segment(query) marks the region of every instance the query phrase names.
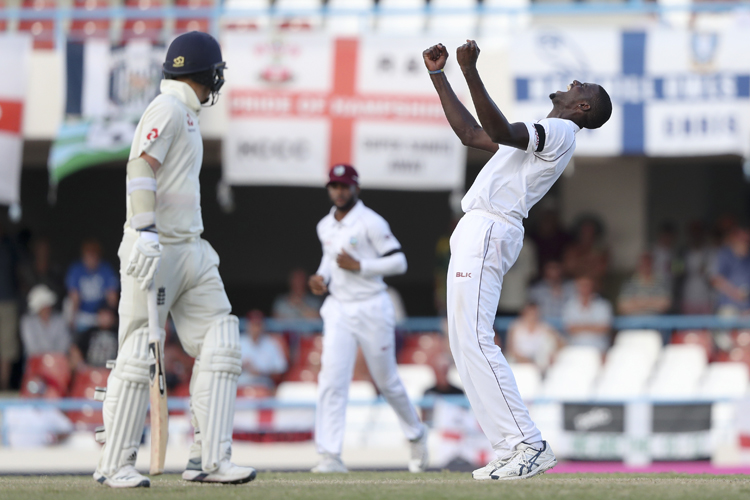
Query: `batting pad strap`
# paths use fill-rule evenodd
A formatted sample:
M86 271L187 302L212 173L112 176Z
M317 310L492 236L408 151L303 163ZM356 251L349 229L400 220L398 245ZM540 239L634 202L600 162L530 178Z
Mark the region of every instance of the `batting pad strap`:
M201 356L201 370L204 371L232 373L237 375L241 374L242 365L241 358L241 352L235 348L215 348L211 349L203 349Z
M135 191L139 190L143 190L156 192L157 188L156 179L152 177L139 177L135 178L132 178L127 181L127 194L130 195Z
M132 216L130 220L130 224L131 228L138 230L144 229L149 227L155 225L155 214L152 210L151 212L137 213Z

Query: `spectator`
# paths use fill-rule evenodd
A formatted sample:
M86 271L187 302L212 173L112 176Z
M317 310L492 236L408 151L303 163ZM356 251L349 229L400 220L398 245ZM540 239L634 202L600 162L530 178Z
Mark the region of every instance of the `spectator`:
M714 294L710 283L710 271L713 267L713 262L716 256L716 252L708 243L703 225L699 221L695 221L690 224L688 231L689 245L685 255L685 275L680 294L681 298L680 311L684 314L709 314L713 313Z
M546 321L550 321L559 325L562 319L562 311L565 304L575 293L575 287L573 283L569 281L564 281L562 264L559 261L551 260L544 264L542 280L532 287L529 294L530 301L532 301L538 305L540 316Z
M101 247L97 240L90 239L83 242L81 249L82 259L70 266L66 278L66 285L71 302L72 312L72 323L78 332L97 325L97 311L104 305L116 308L118 300L119 280L117 275L109 264L101 260Z
M578 222L574 242L567 247L563 259L563 268L567 276L575 278L585 275L589 276L594 282L596 289L600 287L607 270L609 258L609 253L602 241L604 230L602 224L594 217L586 216Z
M319 318L319 312L321 305L321 299L308 292L307 285L307 273L302 269L294 269L289 276L289 293L277 297L273 304L272 311L273 318L286 320L293 319L315 319Z
M551 363L553 356L563 346L564 341L559 333L553 327L541 320L539 306L533 302L529 302L522 311L520 317L509 326L507 343L505 351L509 360L519 363L533 363L542 371L546 370Z
M247 334L241 335L240 344L241 344L243 372L238 381L238 386L244 386L259 385L272 389L276 386L272 376L283 374L287 369L287 361L284 353L279 343L265 332L263 322L264 318L262 312L257 310L253 310L248 313L247 324Z
M97 313L97 325L76 335L70 352L71 365L75 367L81 364L97 367L105 367L107 361L116 358L118 349L117 318L115 311L107 306L102 306Z
M539 222L532 236L537 248L537 256L538 264L537 273L541 276L544 272L546 264L551 261L558 262L562 261L563 253L570 240L570 236L561 226L557 212L551 209L547 209L541 214Z
M33 287L28 296L28 313L21 319L21 335L25 352L28 357L36 356L48 353L57 353L68 354L71 342L70 332L62 315L53 309L57 299L56 295L44 284Z
M521 310L527 302L530 281L537 275L537 259L536 246L533 241L528 238L524 238L523 245L516 261L503 277L502 284L502 292L500 296L498 307L498 311L499 315L516 316Z
M434 357L431 363L431 366L435 373L436 385L425 390L424 396L435 395L460 395L465 394L463 390L453 385L449 382L448 375L450 369L452 365L452 361L450 357L447 353L441 353Z
M677 236L677 232L674 224L670 222L665 222L660 226L657 237L657 240L653 250L653 268L656 278L660 280L666 284L671 294L676 271L679 267L676 254L675 247Z
M39 284L45 284L58 296L58 308L60 300L65 294L64 277L61 268L52 261L49 241L45 238L39 238L33 241L31 251L31 256L22 264L20 274L22 285L21 292L25 297L32 287Z
M719 250L712 276L712 283L718 292L718 314L731 316L750 313L750 233L746 227L736 227L728 237L727 245Z
M612 324L612 307L608 301L598 296L594 290L595 284L593 278L585 275L576 280L576 295L563 307L563 323L567 332L569 345L587 345L596 347L603 353L607 350L609 343L609 334Z
M652 254L645 252L640 256L637 270L633 277L624 284L618 298L618 311L624 315L651 315L667 313L672 303L670 288L663 278L655 274Z
M3 224L0 224L0 392L9 389L12 366L18 360L20 353L18 335L18 314L16 274L17 254L11 241L4 232Z

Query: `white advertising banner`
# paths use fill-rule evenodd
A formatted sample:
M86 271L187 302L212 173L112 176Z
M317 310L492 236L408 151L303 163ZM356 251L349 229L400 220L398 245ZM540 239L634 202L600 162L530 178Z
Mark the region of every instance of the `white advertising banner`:
M574 79L602 84L609 93L614 103L612 118L603 128L594 131L584 130L578 136L577 154L600 156L622 155L677 156L732 154L748 156L750 132L750 60L746 49L750 44L750 33L743 31L728 31L709 33L664 29L645 31L616 32L609 30L541 30L528 32L514 45L511 60L515 91L516 112L531 119L542 119L550 110L549 93L564 89Z
M362 185L367 188L422 190L450 190L463 185L466 151L447 124L442 108L421 60L421 53L427 45L423 39L355 38L332 38L323 34L285 33L281 34L230 34L223 38L225 57L231 70L227 85L230 126L223 142L224 179L231 184L250 184L320 186L325 183L328 170L333 164L348 163L359 169Z
M22 35L0 35L0 68L7 77L0 79L0 180L0 205L12 205L20 202L20 177L22 162L23 139L22 134L22 120L27 87L27 79L32 43L31 37Z

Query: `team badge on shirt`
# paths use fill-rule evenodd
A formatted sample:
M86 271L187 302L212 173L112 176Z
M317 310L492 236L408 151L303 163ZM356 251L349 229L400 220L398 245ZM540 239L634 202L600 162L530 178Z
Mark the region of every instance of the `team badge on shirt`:
M356 247L358 243L358 241L356 237L352 237L350 240L350 244L352 247Z

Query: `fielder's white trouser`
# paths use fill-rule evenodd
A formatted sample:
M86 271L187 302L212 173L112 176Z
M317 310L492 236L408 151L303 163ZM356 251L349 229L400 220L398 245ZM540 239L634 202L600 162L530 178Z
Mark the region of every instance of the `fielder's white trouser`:
M218 468L218 462L231 454L231 439L237 379L241 370L238 319L230 315L231 307L218 271L219 257L208 242L197 237L180 243L164 245L159 269L154 284L157 290L160 325L164 325L170 312L184 350L196 359L190 386L193 421L203 470L210 472ZM119 307L119 346L116 364L109 377L103 410L106 443L103 448L98 470L106 476L113 474L124 465L134 463L143 430L148 403L148 313L146 295L135 279L125 274L132 248L138 236L134 230L126 230L118 254L120 260L121 296Z
M495 332L493 327L504 275L518 258L523 243L523 227L495 215L475 210L467 213L459 222L450 239L451 256L447 282L447 304L450 347L467 397L478 421L498 456L502 457L522 442L533 443L541 440L541 435L531 419L519 393L514 376L500 349L494 342Z
M366 300L354 302L342 302L331 296L327 297L320 311L324 324L322 368L318 378L318 397L316 413L315 438L318 453L340 455L344 436L345 417L349 386L352 378L358 346L362 349L370 373L380 392L397 414L404 434L410 441L417 438L423 433L423 426L409 398L398 374L395 353L395 316L392 302L386 291Z

